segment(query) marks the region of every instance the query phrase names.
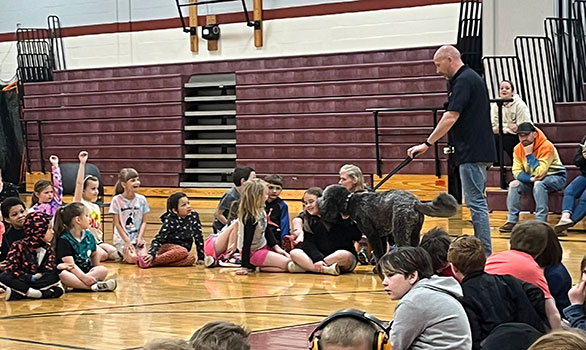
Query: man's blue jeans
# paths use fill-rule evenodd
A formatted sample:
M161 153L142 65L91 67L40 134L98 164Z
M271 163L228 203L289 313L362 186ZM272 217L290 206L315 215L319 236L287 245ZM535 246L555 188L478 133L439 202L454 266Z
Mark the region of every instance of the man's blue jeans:
M586 177L582 175L579 175L565 188L562 206L562 211L571 213L571 218L572 222L576 223L583 219L586 215ZM578 200L578 204L575 206L576 199Z
M519 213L521 210L521 197L522 193L533 193L534 200L536 204L535 212L537 220L546 222L549 209L548 202L548 192L561 191L564 187L566 183L566 173L562 175L552 175L546 176L543 180L530 183L525 183L517 180L513 181L509 184L507 199L507 207L508 209L507 222L513 223L517 223L519 219ZM519 184L515 187L512 187L513 184Z
M470 209L472 221L474 229L474 235L482 241L487 256L492 253L491 235L490 228L488 208L485 193L487 174L487 170L493 163L464 163L459 165L459 170L465 202L466 206Z

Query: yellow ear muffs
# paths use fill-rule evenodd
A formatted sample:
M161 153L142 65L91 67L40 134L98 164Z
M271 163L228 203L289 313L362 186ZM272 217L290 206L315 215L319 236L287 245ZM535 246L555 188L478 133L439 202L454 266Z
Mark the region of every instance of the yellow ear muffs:
M314 337L312 341L311 342L309 349L312 350L320 350L319 339L319 337Z
M386 333L379 331L375 333L375 337L373 345L374 349L375 350L391 350L391 344Z

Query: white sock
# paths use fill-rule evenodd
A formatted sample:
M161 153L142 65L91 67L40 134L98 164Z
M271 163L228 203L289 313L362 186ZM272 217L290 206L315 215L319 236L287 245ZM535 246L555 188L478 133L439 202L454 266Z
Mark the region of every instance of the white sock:
M25 295L30 298L37 298L37 299L42 297L42 292L38 290L31 288L29 288L26 293Z

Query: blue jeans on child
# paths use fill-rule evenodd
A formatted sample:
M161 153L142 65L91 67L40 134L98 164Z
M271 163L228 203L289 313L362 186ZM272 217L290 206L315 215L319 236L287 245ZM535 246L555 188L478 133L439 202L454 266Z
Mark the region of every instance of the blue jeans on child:
M562 205L562 211L571 213L571 218L572 222L576 223L583 219L586 215L586 177L583 175L579 175L565 188L564 195ZM576 199L578 199L578 204L575 206Z
M519 213L521 210L521 197L522 193L533 193L534 200L536 204L535 212L537 220L546 222L549 210L548 201L548 193L562 190L566 183L566 173L562 175L552 175L546 176L543 180L530 183L525 183L520 181L516 181L520 184L516 187L509 186L507 198L507 207L508 209L507 222L513 223L517 223L519 219Z
M464 163L459 165L459 170L465 202L466 206L470 209L471 217L474 229L474 235L483 243L487 257L492 253L492 249L490 228L488 208L485 193L487 174L487 170L493 163Z

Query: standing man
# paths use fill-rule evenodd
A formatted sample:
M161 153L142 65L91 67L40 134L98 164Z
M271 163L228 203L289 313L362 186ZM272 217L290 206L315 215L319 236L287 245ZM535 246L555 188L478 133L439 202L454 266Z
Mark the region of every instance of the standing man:
M454 46L446 45L439 48L434 55L434 62L437 73L445 77L448 81L448 106L439 123L424 143L409 148L407 152L409 157L426 152L431 146L449 132L452 143L453 152L450 156L459 169L465 201L471 213L475 236L481 240L485 248L487 256L492 253L488 208L485 193L487 170L496 160L495 146L490 117L490 107L488 93L485 83L478 74L462 62L459 51Z

